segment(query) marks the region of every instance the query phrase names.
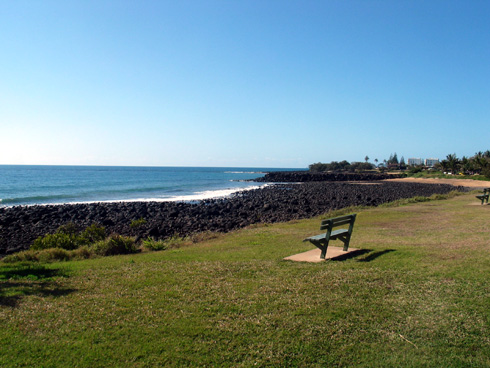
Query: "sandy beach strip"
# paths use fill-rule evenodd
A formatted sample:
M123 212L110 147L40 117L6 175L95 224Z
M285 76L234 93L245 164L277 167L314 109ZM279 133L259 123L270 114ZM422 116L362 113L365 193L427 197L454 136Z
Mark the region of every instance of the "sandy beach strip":
M474 189L489 188L490 186L490 181L486 181L467 179L453 179L431 178L420 178L406 177L408 178L385 179L384 182L394 182L411 183L434 184L447 184L455 186L461 186Z

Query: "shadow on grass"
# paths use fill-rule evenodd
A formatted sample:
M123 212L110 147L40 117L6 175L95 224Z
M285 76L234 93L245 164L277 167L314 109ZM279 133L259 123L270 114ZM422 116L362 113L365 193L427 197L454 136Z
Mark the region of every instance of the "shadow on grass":
M24 297L30 295L34 295L42 297L52 296L57 297L69 294L77 290L60 287L53 279L55 277L62 277L66 276L61 270L48 268L42 265L34 264L19 264L0 268L0 307L5 306L15 308Z
M365 257L356 261L360 262L370 262L385 254L396 251L393 249L386 249L386 250L374 252Z
M370 249L359 249L361 250L354 251L344 255L341 255L337 257L331 259L331 261L344 261L348 259L354 258L365 254L372 253L365 257L357 260L359 262L370 262L387 253L395 251L394 249L387 249L382 251L378 251L373 253L370 252L374 252Z
M372 252L372 250L366 249L360 249L358 250L349 252L349 253L338 256L329 260L334 261L344 261L349 259L354 258L367 253Z

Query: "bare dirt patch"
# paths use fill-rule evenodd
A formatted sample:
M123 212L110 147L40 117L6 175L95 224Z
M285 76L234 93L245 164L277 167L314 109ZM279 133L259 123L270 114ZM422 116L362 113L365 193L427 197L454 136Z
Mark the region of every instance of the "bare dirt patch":
M387 179L382 181L391 182L410 182L414 183L437 184L447 184L455 186L462 186L476 189L481 188L485 188L490 187L490 182L486 181L482 181L469 179L452 179L430 178L413 178L407 177L409 178L405 178Z

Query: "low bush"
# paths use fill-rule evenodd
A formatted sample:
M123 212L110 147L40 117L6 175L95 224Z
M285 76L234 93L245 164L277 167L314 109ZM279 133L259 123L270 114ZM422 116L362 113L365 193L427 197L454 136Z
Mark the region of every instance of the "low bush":
M133 220L131 221L130 226L132 228L137 228L141 227L147 223L147 221L143 218L139 218L141 219Z
M77 225L72 222L69 222L68 224L62 225L57 229L56 233L70 235L78 235L79 231L79 229Z
M412 166L414 167L410 167L409 172L410 174L414 174L419 173L423 171L421 167L417 166Z
M105 228L97 224L93 224L85 229L84 231L80 232L77 226L71 222L67 224L59 227L54 234L47 234L36 239L31 246L30 249L34 250L38 250L54 248L59 248L67 250L73 250L85 245L91 244L101 240L105 239L106 235Z
M91 258L95 255L93 249L88 246L83 246L71 251L72 259L87 259Z
M64 261L70 260L72 257L71 252L64 249L58 248L52 248L48 249L41 250L37 255L40 263L41 262Z
M2 263L34 262L44 262L67 261L75 259L85 259L92 258L95 254L91 248L87 246L83 246L74 250L67 250L60 248L52 248L37 250L29 250L23 251L6 256L2 259Z
M31 250L25 250L27 251L23 251L12 254L7 256L2 259L2 262L7 263L28 262L38 262L39 260L38 253L40 252Z
M107 235L104 227L97 224L92 224L83 231L80 235L86 242L88 244L94 243L101 240L105 239Z
M166 239L165 240L164 242L166 243L168 248L179 248L185 241L185 239L184 238L177 235L175 235L171 237Z
M38 250L54 248L59 248L67 250L77 249L80 245L76 236L68 234L62 232L58 233L53 234L47 234L36 239L31 246L30 249L34 250Z
M490 179L490 167L486 167L488 168L484 168L481 173L486 179Z
M168 249L168 245L165 241L161 240L156 240L150 237L146 238L148 239L142 241L143 247L149 250L154 251L164 250Z
M108 238L97 242L93 245L93 250L96 254L104 256L116 255L121 254L126 254L137 253L139 250L136 245L135 239L134 238L118 235L112 235Z

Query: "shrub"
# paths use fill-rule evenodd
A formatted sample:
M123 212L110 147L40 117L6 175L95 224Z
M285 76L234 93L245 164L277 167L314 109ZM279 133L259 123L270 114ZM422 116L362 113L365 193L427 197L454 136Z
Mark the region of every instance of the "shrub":
M84 259L91 258L95 253L87 246L83 246L74 250L67 250L60 248L53 248L38 250L31 250L23 251L13 254L7 256L2 259L2 262L7 263L30 262L42 262L65 261L76 259Z
M409 172L412 174L418 173L422 172L422 168L418 166L412 166L411 168L410 166Z
M51 248L49 249L45 249L39 252L38 254L38 258L40 262L59 261L66 261L70 259L71 257L70 252L64 249L58 248Z
M172 237L165 239L165 244L167 244L167 247L170 248L177 248L181 246L184 243L185 239L177 235L172 236Z
M36 239L33 243L30 248L34 250L39 250L53 248L59 248L67 250L73 250L85 245L91 244L106 238L105 228L99 225L93 224L80 233L76 225L72 223L65 224L67 225L60 226L54 234L47 234Z
M93 224L88 227L81 233L81 237L86 241L86 244L89 244L94 243L98 241L103 240L106 238L106 232L104 227L97 224Z
M137 220L132 220L130 226L132 228L138 228L146 224L148 222L143 218L141 218Z
M39 260L37 251L27 250L28 251L23 251L9 255L3 258L2 262L6 263L27 262L38 262Z
M96 254L104 256L123 254L129 254L138 252L134 238L118 235L112 235L108 238L97 242L93 245L93 249Z
M484 168L481 172L481 173L485 178L490 179L490 167L486 167L488 168Z
M73 260L74 259L86 259L91 258L94 256L94 252L91 247L85 246L83 246L75 250L71 251Z
M29 249L35 250L39 250L53 248L59 248L67 250L76 249L80 245L75 235L70 235L62 232L58 232L54 234L48 234L44 236L38 237L33 243Z
M150 237L149 237L145 240L142 241L143 245L146 249L154 251L165 250L168 248L168 244L165 241L161 240L158 241Z
M56 233L62 234L71 235L75 236L78 235L79 231L78 227L72 222L66 224L61 226L57 229Z

